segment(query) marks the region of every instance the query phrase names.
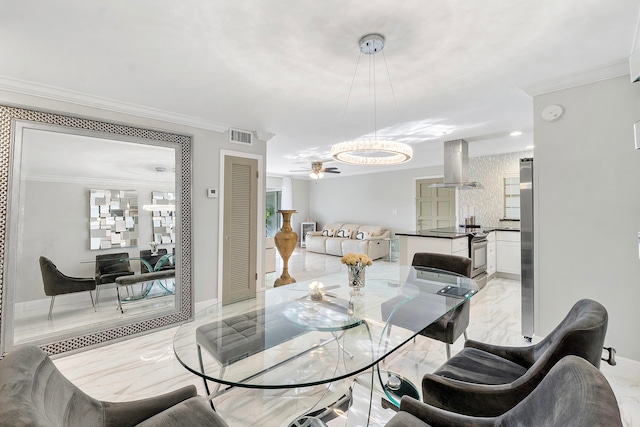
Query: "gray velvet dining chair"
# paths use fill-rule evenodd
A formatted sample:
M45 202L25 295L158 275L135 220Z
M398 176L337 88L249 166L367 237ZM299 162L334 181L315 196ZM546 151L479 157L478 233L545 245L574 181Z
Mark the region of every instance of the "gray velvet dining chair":
M204 398L197 396L195 387L191 385L151 398L125 402L109 402L98 400L86 394L67 379L56 367L47 355L38 347L31 345L24 345L11 350L0 362L0 427L20 427L24 426L49 427L121 427L141 426L146 427L177 426L198 426L227 427L226 423L211 409Z
M421 335L445 343L447 359L451 358L451 346L462 334L467 339L466 331L470 320L470 302L467 300L450 312L418 333ZM470 258L452 255L421 252L423 253L415 253L412 262L412 267L442 270L465 277L470 277L472 268L472 262ZM395 306L404 299L398 298L382 303L382 316L388 323L387 334L390 334L392 325L411 329L410 321L414 320L410 317L391 316ZM419 297L404 303L405 311L420 310L422 302Z
M94 278L82 278L70 277L60 272L54 263L49 259L40 255L39 262L44 288L45 294L51 297L48 319L52 319L52 312L56 296L66 294L81 292L89 292L94 311L95 309L95 302L93 296L92 291L96 289L96 283Z
M96 303L98 302L101 285L113 283L115 284L115 279L122 276L131 275L135 274L131 268L129 260L130 255L126 252L114 253L110 254L96 255L95 262L95 279L97 288L96 293Z
M443 410L408 397L401 398L400 411L385 425L389 427L487 427L510 426L533 427L621 427L622 423L618 404L610 385L600 371L584 359L576 356L566 356L558 362L532 392L510 410L493 417L476 417Z
M447 359L451 358L451 345L463 334L466 341L468 338L466 331L470 320L470 301L468 299L459 306L420 332L420 335L443 342L446 346ZM462 276L470 278L472 269L472 261L470 258L452 255L422 252L424 253L415 253L412 262L412 266L431 268L452 272Z
M574 304L566 316L555 329L537 344L519 347L499 346L468 340L462 350L431 374L425 374L422 381L423 401L430 405L450 411L473 416L497 416L511 409L526 397L542 380L559 360L568 355L579 356L598 368L600 363L608 322L607 310L595 300L583 299Z

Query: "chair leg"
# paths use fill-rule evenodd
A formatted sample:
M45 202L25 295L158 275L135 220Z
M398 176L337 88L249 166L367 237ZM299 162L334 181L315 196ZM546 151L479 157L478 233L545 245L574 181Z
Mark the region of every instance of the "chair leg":
M451 358L451 354L450 345L449 343L446 343L446 348L447 360Z
M123 310L121 301L120 290L120 286L118 285L116 285L117 297L118 309L120 310L121 314L123 314ZM127 287L127 294L128 292L128 285Z
M95 302L96 306L99 304L99 300L100 286L98 286L100 285L96 286L96 298Z
M55 297L56 296L52 296L51 299L49 312L48 316L48 320L51 320L52 314L52 310L54 305Z
M466 329L464 332L463 330L463 334L465 341L468 340L468 337Z
M93 291L91 290L89 290L91 300L93 308L94 308L94 312L98 311L96 310L96 306L93 296Z

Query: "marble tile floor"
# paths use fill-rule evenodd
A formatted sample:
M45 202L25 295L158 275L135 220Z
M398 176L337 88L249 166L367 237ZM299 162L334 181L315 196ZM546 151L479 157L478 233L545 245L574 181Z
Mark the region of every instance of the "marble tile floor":
M14 333L16 343L20 343L35 337L40 337L65 331L71 331L84 328L88 324L124 319L174 307L175 295L165 295L165 289L155 283L147 298L123 303L123 314L118 308L116 292L115 287L101 290L99 303L94 311L88 292L65 295L60 295L56 297L51 320L48 317L50 298L16 305ZM129 295L140 293L139 286Z
M102 400L125 401L153 396L193 383L204 396L204 388L201 381L182 367L173 354L172 341L177 328L170 328L120 342L55 359L55 364L75 384L90 395ZM235 390L216 399L219 410L231 426L254 425L269 426L288 425L288 421L275 421L289 418L287 414L295 414L312 407L320 408L335 400L353 385L350 380L334 384L301 390L277 391ZM503 279L494 279L472 299L471 320L468 332L469 338L503 345L527 345L520 334L520 285L518 281ZM403 374L419 388L422 374L433 371L446 360L445 345L439 342L419 337L387 358L382 368ZM617 366L610 366L603 362L602 369L617 397L625 426L640 426L640 363L619 358ZM344 269L338 257L309 253L298 247L289 261L289 271L294 278L301 280ZM363 425L361 421L354 421L354 415L367 415L360 408L352 407L350 417L338 410L336 417L328 422L329 427ZM393 411L380 408L380 396L374 395L370 425L380 426L393 416ZM271 286L279 273L266 274L266 286ZM451 347L453 355L463 347L462 338ZM364 389L355 385L354 393L362 394ZM281 272L281 260L278 256L276 272ZM376 261L394 268L395 264ZM364 379L370 378L370 373L364 373Z

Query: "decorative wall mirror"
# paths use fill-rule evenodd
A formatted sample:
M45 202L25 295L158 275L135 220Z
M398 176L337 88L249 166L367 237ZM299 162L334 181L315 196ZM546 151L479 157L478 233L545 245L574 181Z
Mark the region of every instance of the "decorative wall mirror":
M110 249L116 247L129 247L138 245L138 201L137 190L116 190L90 189L90 246L91 250Z
M191 271L191 204L190 161L191 137L123 125L5 106L0 106L0 217L0 301L2 309L0 315L1 353L8 352L13 346L29 342L38 345L51 355L111 341L188 320L193 314ZM90 278L95 276L96 256L114 254L128 262L136 275L140 272L140 252L148 249L155 237L150 227L138 227L136 246L101 244L99 249L92 249L91 216L95 209L90 206L91 189L130 189L121 200L126 200L135 192L138 205L152 204L152 193L172 193L175 210L172 214L175 239L170 244L169 252L175 251L175 294L148 301L136 301L119 312L114 284L102 285L95 312L88 291L57 296L50 320L48 319L50 297L45 294L39 260L41 256L50 259L65 276ZM140 209L138 222L151 224L153 212Z

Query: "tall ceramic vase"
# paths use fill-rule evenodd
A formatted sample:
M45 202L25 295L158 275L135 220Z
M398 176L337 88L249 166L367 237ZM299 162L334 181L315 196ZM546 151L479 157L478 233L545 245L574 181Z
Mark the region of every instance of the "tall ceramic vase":
M288 261L296 246L298 239L298 235L292 228L290 223L291 215L298 212L295 210L278 210L278 213L282 213L283 223L282 227L274 236L275 245L283 260L283 271L280 277L275 281L274 286L276 287L297 282L296 280L289 275L288 268Z

